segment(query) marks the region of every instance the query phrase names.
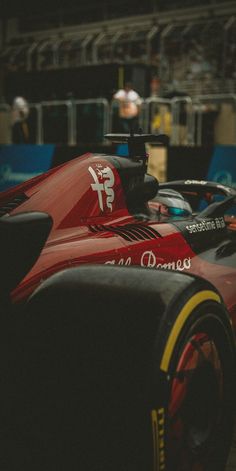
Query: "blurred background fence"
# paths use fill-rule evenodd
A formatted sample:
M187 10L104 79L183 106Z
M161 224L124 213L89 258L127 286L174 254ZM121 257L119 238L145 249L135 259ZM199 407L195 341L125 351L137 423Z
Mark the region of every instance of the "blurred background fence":
M236 94L219 94L197 95L193 97L185 96L169 98L149 97L142 100L140 119L140 126L144 132L165 133L169 135L171 145L180 145L195 146L220 144L231 145L236 144ZM50 143L71 145L91 143L101 144L105 142L104 137L106 133L117 131L118 111L116 101L109 101L105 98L90 99L56 100L44 101L37 103L30 103L30 111L28 122L30 133L30 143L37 144L45 144ZM11 144L11 109L10 105L2 104L0 108L1 129L0 136L0 144Z

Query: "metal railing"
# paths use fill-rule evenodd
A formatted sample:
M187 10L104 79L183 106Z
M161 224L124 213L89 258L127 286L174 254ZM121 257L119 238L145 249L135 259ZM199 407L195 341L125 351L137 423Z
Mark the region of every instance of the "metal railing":
M40 103L31 103L30 108L29 125L31 132L31 140L37 144L49 143L75 145L79 142L86 142L89 140L93 142L103 142L104 136L109 130L109 102L105 99L99 99L71 100L63 100L43 101Z
M119 118L117 104L113 100L110 102L104 98L97 99L65 100L44 101L30 104L30 112L28 120L31 138L30 143L40 144L49 143L71 145L87 143L93 143L104 144L104 134L111 132L116 132L115 124ZM207 125L205 121L209 108L214 105L217 109L216 118L221 131L227 135L229 125L221 114L222 103L231 105L231 112L229 117L231 130L231 135L228 139L228 144L236 144L236 94L210 94L208 95L199 95L194 97L182 96L172 98L150 97L143 99L138 123L144 132L165 133L170 135L170 145L186 145L191 146L196 145L200 146L208 143L203 140ZM0 107L1 116L0 129L1 143L11 143L10 137L3 138L4 130L10 129L9 120L11 108L3 103Z

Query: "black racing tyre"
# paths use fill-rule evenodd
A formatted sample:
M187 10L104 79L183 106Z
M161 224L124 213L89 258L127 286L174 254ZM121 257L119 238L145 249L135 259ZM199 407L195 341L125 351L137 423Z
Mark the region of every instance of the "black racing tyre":
M220 297L212 285L199 278L176 272L141 269L135 267L85 266L58 273L43 283L32 296L23 312L21 329L22 353L18 358L23 379L17 387L17 409L21 446L17 448L11 438L11 448L18 450L8 458L14 465L14 470L31 469L38 471L49 469L95 471L223 471L229 450L232 435L235 386L235 344L230 320Z
M166 314L168 323L163 319L159 330L154 357L154 365L157 358L160 369L155 378L152 393L156 394L156 400L153 395L152 417L154 444L154 470L165 469L173 471L221 471L225 469L233 431L234 417L234 393L235 389L234 380L235 362L234 339L227 313L217 293L213 289L200 290L196 288L193 292L189 291L175 302L174 310L171 305Z

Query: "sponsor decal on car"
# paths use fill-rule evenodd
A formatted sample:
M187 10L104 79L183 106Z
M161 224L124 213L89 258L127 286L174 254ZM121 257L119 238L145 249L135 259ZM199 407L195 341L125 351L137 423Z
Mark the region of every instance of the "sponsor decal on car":
M188 179L190 180L186 180L185 179L184 184L188 185L195 184L206 185L208 182L204 180L192 180Z
M94 168L90 166L88 170L92 176L94 181L91 185L92 190L97 192L99 206L102 212L106 209L112 211L113 207L112 205L115 196L113 187L115 180L114 174L111 168L107 166L103 167L100 163ZM106 196L105 201L105 209L104 204L103 194L107 195Z
M179 259L163 263L158 263L158 259L153 251L146 251L142 253L141 258L139 264L143 267L150 268L175 270L179 271L188 270L191 268L191 258L187 257L183 259ZM132 261L131 257L126 258L121 258L118 260L113 259L105 262L105 264L116 265L123 265L128 266L133 265L137 265L137 263Z
M183 259L179 259L163 263L158 263L156 256L153 251L146 251L142 254L141 259L141 266L143 267L161 269L168 269L181 271L190 269L191 267L191 258L189 257Z
M224 228L227 226L226 225L223 217L219 217L208 221L202 221L198 223L191 224L186 226L187 231L191 234L192 233L207 231L210 231Z
M105 262L105 264L113 265L118 264L116 265L121 265L130 266L132 264L132 260L131 257L127 257L129 258L124 259L126 258L120 258L117 262L115 259L111 260Z

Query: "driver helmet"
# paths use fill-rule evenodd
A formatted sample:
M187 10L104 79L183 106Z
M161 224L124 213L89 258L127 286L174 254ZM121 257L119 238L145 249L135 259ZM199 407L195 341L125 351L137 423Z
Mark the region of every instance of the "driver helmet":
M187 200L185 200L181 193L177 192L176 190L170 189L160 189L157 195L152 201L159 206L158 208L159 213L165 216L171 216L186 217L192 215L192 210L190 205Z

